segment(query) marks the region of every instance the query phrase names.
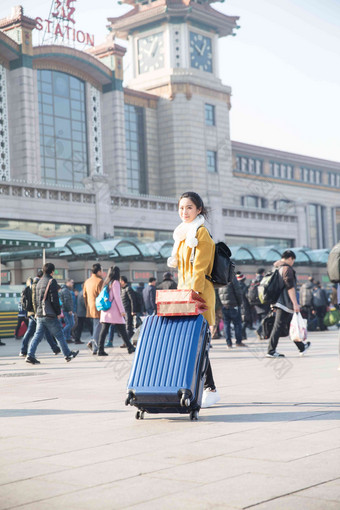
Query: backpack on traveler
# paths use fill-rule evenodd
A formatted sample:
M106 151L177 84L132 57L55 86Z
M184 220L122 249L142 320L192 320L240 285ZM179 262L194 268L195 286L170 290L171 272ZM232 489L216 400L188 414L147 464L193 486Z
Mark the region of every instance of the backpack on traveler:
M213 284L215 288L223 287L227 285L232 281L235 275L235 266L231 259L232 254L228 246L223 242L219 242L215 244L215 251L213 267L212 271L210 276L206 275L205 277ZM190 261L193 265L195 253L195 249L194 248L191 255ZM210 238L212 237L209 231Z
M96 307L98 311L106 311L110 309L112 302L110 301L109 290L107 284L101 291L99 295L97 296L95 301Z
M23 310L27 312L34 312L33 308L32 293L31 285L27 285L23 290L21 294L20 304L22 309Z
M258 289L260 282L255 280L253 280L250 284L247 293L247 298L251 306L261 306L261 302L259 298Z
M329 278L332 283L340 283L340 243L339 243L333 247L329 254L328 260L327 263L327 269Z
M279 268L277 268L272 271L268 272L262 279L258 287L258 294L261 304L272 304L276 303L284 287L282 279L279 272Z

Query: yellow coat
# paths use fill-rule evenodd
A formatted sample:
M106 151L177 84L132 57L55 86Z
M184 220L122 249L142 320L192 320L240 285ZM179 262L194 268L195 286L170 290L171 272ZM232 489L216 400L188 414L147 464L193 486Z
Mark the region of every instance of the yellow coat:
M185 240L180 242L179 248L177 253L178 261L178 289L182 289L193 290L199 293L206 302L208 309L203 315L210 325L215 325L215 293L213 285L210 281L205 278L205 275L210 276L212 271L215 252L215 245L208 231L204 226L197 230L197 236L198 244L195 249L195 256L193 265L190 260L192 249L185 245Z

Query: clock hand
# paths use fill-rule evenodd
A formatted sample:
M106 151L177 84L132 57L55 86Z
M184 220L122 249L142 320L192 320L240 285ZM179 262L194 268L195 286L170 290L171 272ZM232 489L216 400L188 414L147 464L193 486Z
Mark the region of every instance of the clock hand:
M151 55L153 57L154 57L158 49L158 43L157 43L154 50Z
M194 46L197 51L201 56L202 54L202 52L200 47L199 47L195 44Z
M206 40L204 40L204 42L202 46L201 55L203 55L205 50L207 42L206 44Z
M155 46L157 42L157 39L153 39L155 40L153 41L151 46L150 51L147 52L149 57L150 56L151 56L153 52Z

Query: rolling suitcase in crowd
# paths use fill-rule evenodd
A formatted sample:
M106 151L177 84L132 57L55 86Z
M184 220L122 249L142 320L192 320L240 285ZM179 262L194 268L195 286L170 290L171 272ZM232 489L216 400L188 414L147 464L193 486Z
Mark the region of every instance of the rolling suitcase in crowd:
M125 404L137 407L136 419L144 419L144 412L153 413L173 413L190 414L190 420L196 420L201 406L205 375L208 363L208 352L210 344L210 330L207 322L202 315L172 317L152 315L145 319L142 326L127 388L127 396Z

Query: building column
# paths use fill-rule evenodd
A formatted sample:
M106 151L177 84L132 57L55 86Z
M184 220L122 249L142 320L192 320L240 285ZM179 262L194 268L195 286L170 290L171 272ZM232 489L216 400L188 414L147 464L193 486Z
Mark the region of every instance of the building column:
M296 204L296 212L298 219L298 234L297 245L301 247L304 246L309 246L309 228L307 216L307 204Z

